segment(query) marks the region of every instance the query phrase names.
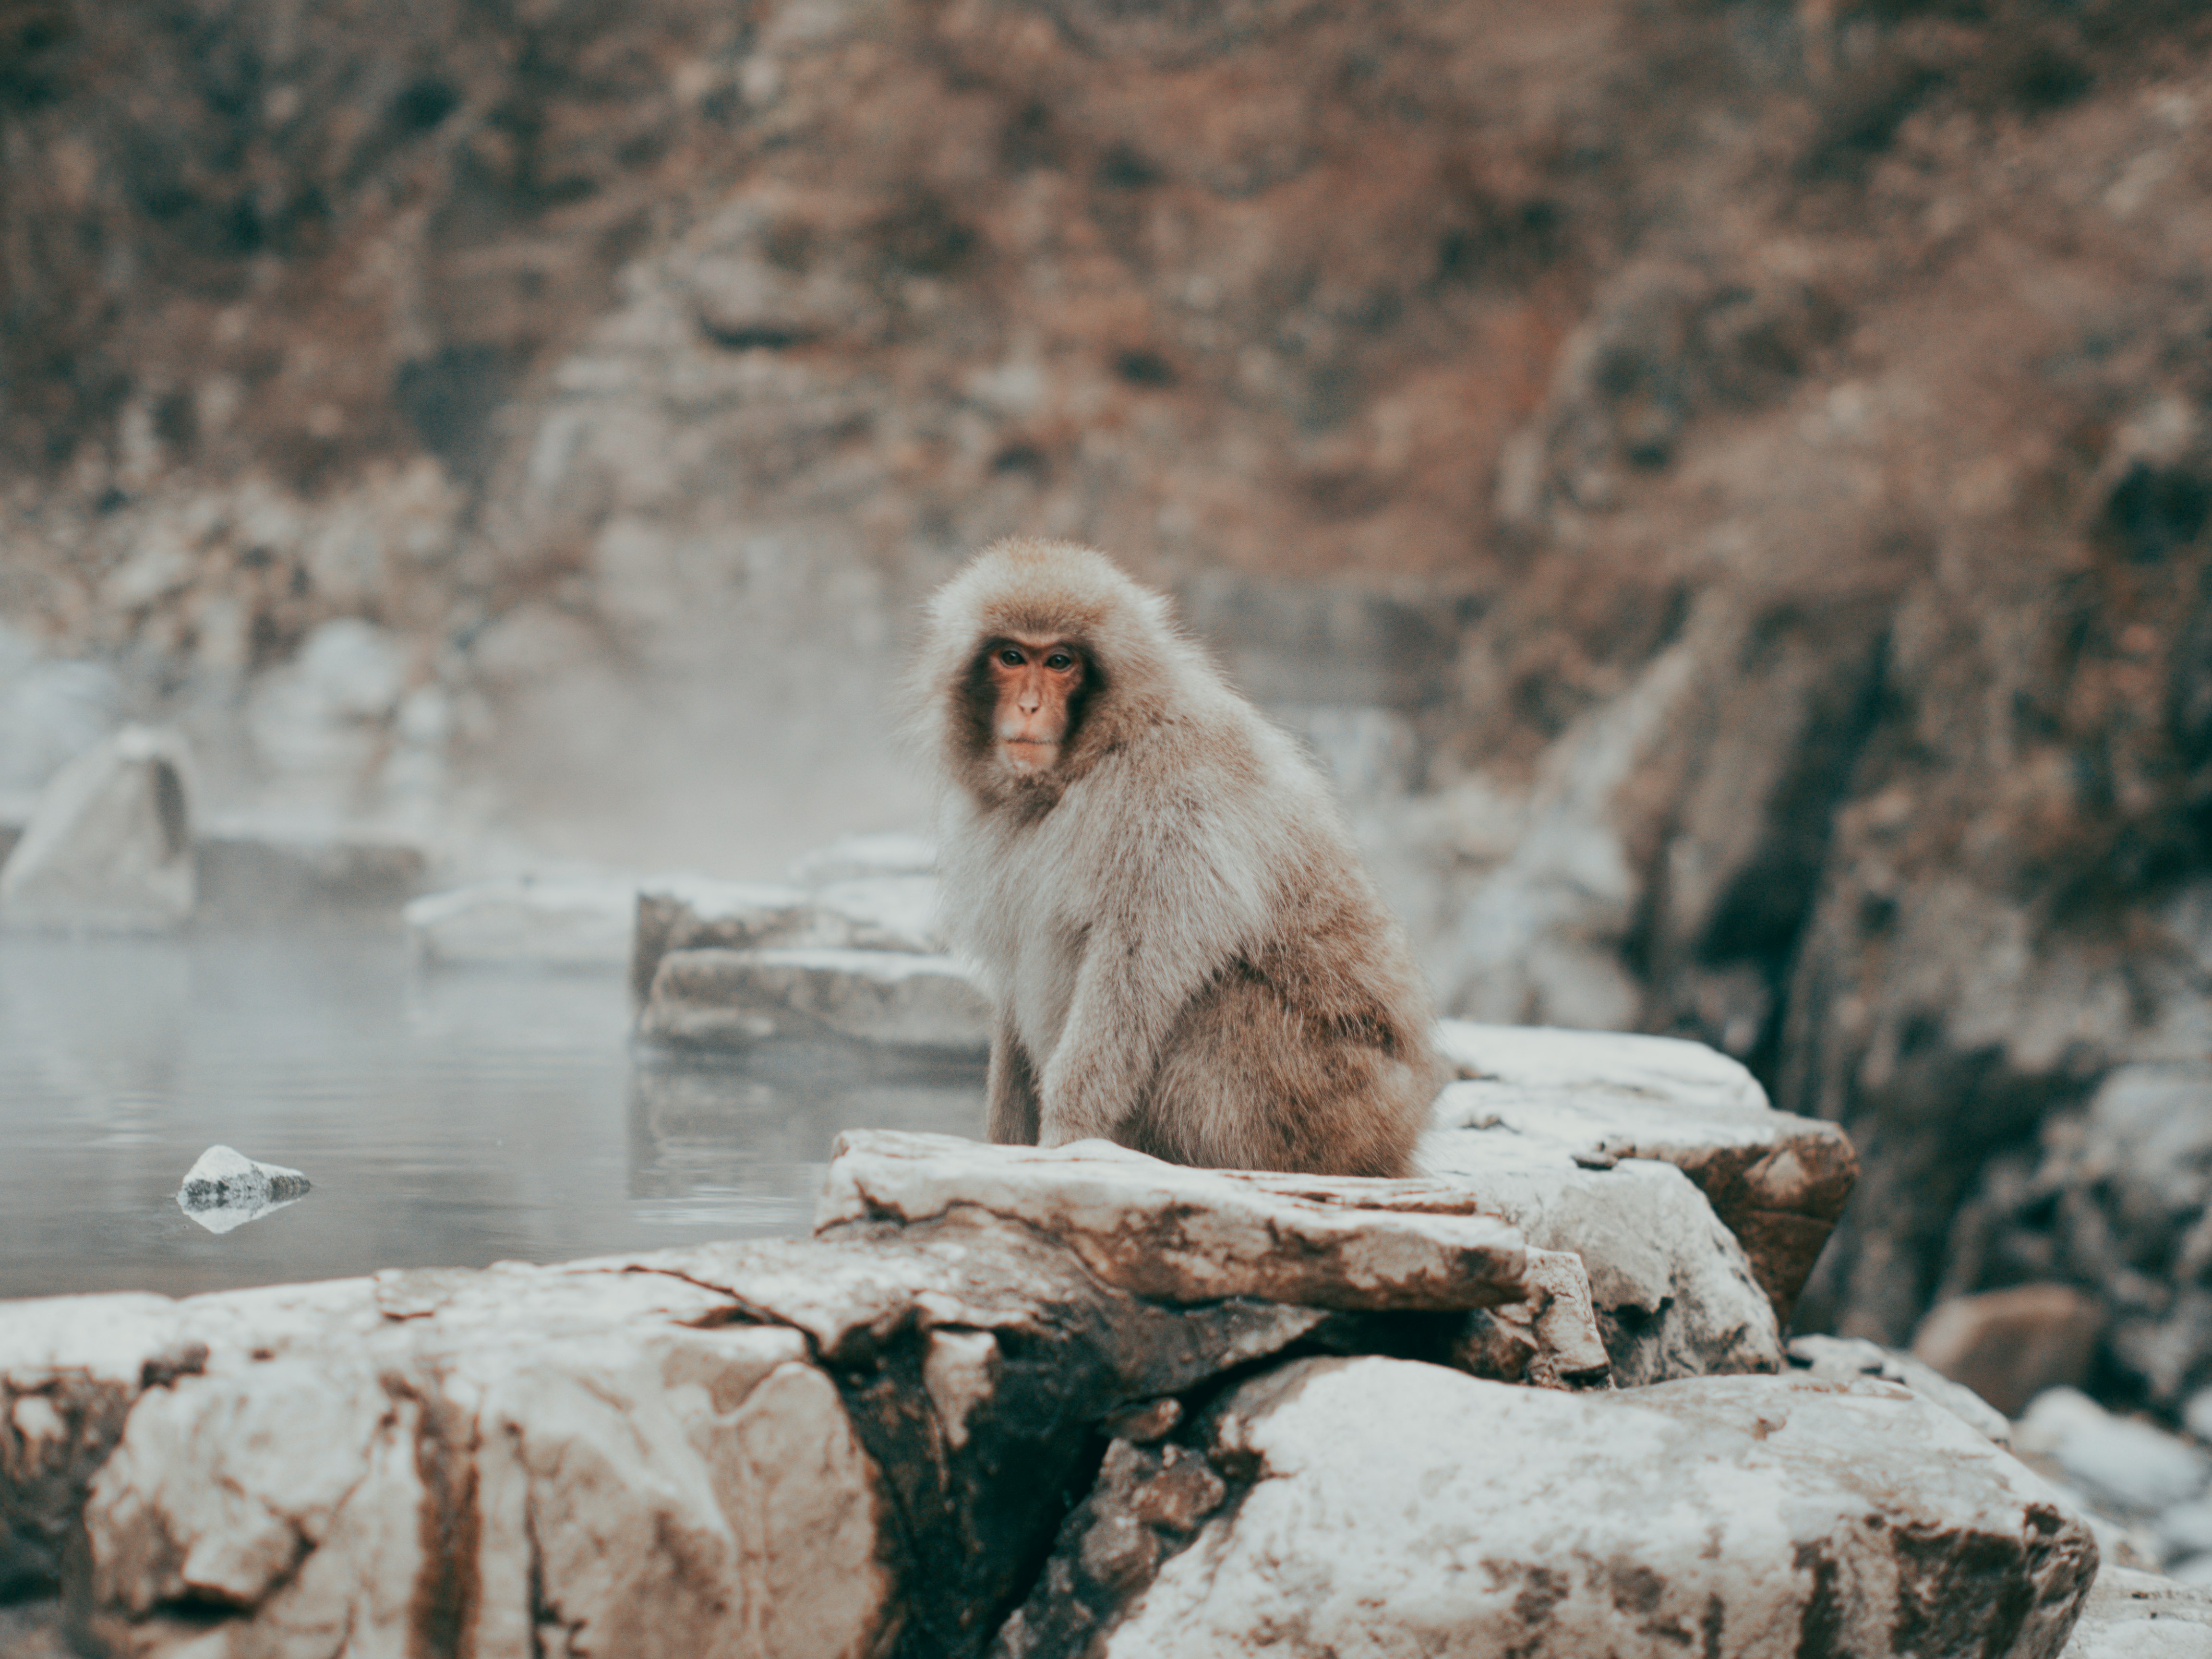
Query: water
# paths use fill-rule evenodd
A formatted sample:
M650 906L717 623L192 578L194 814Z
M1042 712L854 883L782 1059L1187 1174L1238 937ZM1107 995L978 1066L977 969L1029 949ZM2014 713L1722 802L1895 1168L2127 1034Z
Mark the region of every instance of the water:
M0 938L0 1297L129 1289L177 1294L409 1267L552 1261L731 1237L803 1234L833 1138L843 1127L898 1127L977 1135L984 1117L980 1068L892 1069L848 1048L786 1048L721 1064L677 1064L630 1054L627 995L620 976L419 972L396 931L324 928L141 940ZM307 1173L314 1188L305 1199L218 1237L191 1221L174 1202L185 1171L213 1143Z

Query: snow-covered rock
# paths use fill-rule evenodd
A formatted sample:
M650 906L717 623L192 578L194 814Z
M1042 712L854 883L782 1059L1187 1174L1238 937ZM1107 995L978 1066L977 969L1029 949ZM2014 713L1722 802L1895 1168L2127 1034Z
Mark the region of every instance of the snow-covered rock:
M964 969L948 957L884 951L814 948L738 950L699 948L669 951L659 959L636 1027L641 1040L678 1047L738 1049L775 1038L838 1036L880 1047L981 1056L989 1045L988 1006Z
M1912 1355L1887 1350L1867 1340L1811 1334L1792 1338L1786 1352L1790 1368L1823 1380L1844 1381L1861 1376L1873 1376L1903 1386L1956 1416L2001 1447L2011 1444L2011 1424L2002 1413L1969 1388L1951 1380Z
M1784 1322L1856 1178L1856 1157L1835 1125L1772 1111L1759 1083L1741 1063L1699 1042L1632 1034L1510 1027L1445 1019L1438 1026L1438 1046L1461 1080L1440 1098L1435 1121L1442 1128L1493 1127L1578 1151L1673 1163L1693 1181L1749 1255L1756 1275Z
M2067 1639L2098 1567L2091 1534L2041 1480L1954 1416L1891 1384L1775 1378L1702 1379L1602 1395L1510 1388L1416 1363L1371 1358L1306 1360L1262 1374L1229 1395L1208 1424L1201 1449L1224 1490L1202 1520L1180 1551L1175 1526L1125 1524L1069 1539L1000 1644L1005 1659L1046 1659L1085 1652L1150 1659L1274 1655L1513 1654L1533 1659L1719 1654L2052 1659ZM1086 1617L1054 1621L1054 1601Z
M161 932L181 926L193 914L197 882L186 756L174 734L143 726L125 726L64 766L47 784L0 872L0 922L15 926L90 931Z
M177 1300L140 1295L52 1298L0 1306L0 1392L10 1431L0 1464L0 1536L11 1595L49 1595L64 1582L93 1650L155 1659L410 1652L467 1631L470 1652L823 1656L886 1652L901 1637L929 1653L975 1654L1029 1571L1104 1419L1276 1352L1328 1315L1242 1299L1170 1307L1099 1284L1069 1252L1020 1227L984 1222L945 1237L717 1245L559 1267L420 1271Z
M1741 1246L1687 1176L1668 1162L1596 1152L1540 1133L1520 1134L1499 1121L1482 1127L1433 1127L1420 1144L1419 1162L1429 1174L1478 1194L1481 1207L1511 1222L1534 1248L1576 1254L1583 1261L1616 1383L1627 1387L1698 1375L1779 1370L1784 1360L1777 1316ZM1447 1089L1437 1107L1437 1126L1468 1121L1468 1113L1453 1110L1463 1083Z
M1186 1304L1240 1297L1333 1309L1465 1310L1520 1299L1525 1267L1522 1240L1496 1217L1475 1212L1474 1195L1438 1182L1295 1176L1187 1168L1100 1140L1054 1148L988 1146L943 1135L860 1131L839 1137L815 1218L817 1235L830 1237L854 1225L889 1222L908 1226L983 1215L1032 1228L1071 1249L1103 1282L1157 1300Z

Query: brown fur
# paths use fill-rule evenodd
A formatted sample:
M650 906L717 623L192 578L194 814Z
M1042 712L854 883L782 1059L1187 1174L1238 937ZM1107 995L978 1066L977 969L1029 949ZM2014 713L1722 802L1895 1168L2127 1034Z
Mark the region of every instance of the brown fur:
M981 972L998 1012L990 1072L991 1136L1000 1141L1054 1145L1097 1135L1186 1164L1319 1173L1402 1176L1439 1082L1428 996L1403 935L1371 888L1328 789L1297 744L1260 717L1172 623L1164 599L1133 582L1102 555L1069 544L1015 538L985 550L934 597L915 694L952 790L942 862L950 923ZM986 647L1007 636L1062 641L1079 648L1086 669L1055 765L1024 775L995 745Z

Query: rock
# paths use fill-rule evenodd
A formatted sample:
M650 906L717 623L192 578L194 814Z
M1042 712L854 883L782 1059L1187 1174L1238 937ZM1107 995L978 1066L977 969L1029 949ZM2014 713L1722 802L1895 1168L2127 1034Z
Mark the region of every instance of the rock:
M1439 1103L1438 1123L1455 1126L1490 1119L1517 1133L1628 1158L1656 1158L1674 1164L1691 1177L1741 1243L1784 1324L1850 1190L1857 1168L1853 1149L1837 1126L1772 1111L1759 1083L1741 1064L1698 1042L1623 1033L1553 1030L1444 1020L1438 1024L1440 1049L1463 1080Z
M222 1234L296 1201L310 1190L310 1182L300 1170L251 1160L227 1146L216 1145L205 1151L188 1171L176 1197L180 1210L210 1232Z
M1951 1380L1913 1356L1887 1350L1867 1340L1814 1334L1793 1337L1786 1352L1790 1367L1822 1380L1842 1381L1858 1376L1875 1376L1904 1387L1957 1417L1998 1446L2010 1446L2011 1425L2005 1414L1970 1389Z
M1689 1376L1780 1370L1784 1357L1776 1315L1742 1248L1686 1175L1668 1163L1639 1158L1596 1159L1597 1168L1579 1163L1567 1143L1542 1133L1522 1134L1477 1109L1467 1091L1481 1086L1462 1082L1445 1090L1418 1156L1430 1176L1469 1188L1482 1208L1507 1218L1539 1249L1573 1252L1583 1261L1616 1385L1632 1387Z
M720 1245L559 1267L422 1271L173 1301L148 1295L54 1298L0 1310L0 1390L15 1434L0 1443L0 1510L11 1596L68 1592L93 1645L153 1659L245 1651L280 1658L420 1647L465 1628L476 1653L863 1655L907 1648L957 1658L978 1652L1029 1575L1103 1421L1275 1352L1328 1316L1240 1299L1167 1307L1098 1283L1070 1253L1025 1229L977 1216L952 1229L857 1229L844 1241Z
M2197 1392L2191 1396L2185 1404L2182 1414L2184 1425L2193 1436L2200 1441L2212 1443L2212 1388Z
M949 957L874 951L804 948L744 950L701 948L669 951L659 960L637 1025L642 1041L688 1048L740 1049L778 1037L835 1036L885 1048L981 1055L988 1049L988 1006L964 969Z
M729 882L702 878L678 878L656 880L641 887L637 895L630 960L632 1000L642 1008L663 957L672 951L703 948L740 950L781 944L802 927L808 905L805 892L795 887L775 884Z
M200 905L204 915L226 919L271 919L326 911L396 911L421 890L429 858L421 843L396 836L355 828L235 817L209 823L198 838L197 870Z
M1948 1299L1930 1310L1914 1335L1913 1356L1972 1391L2008 1416L2019 1415L2036 1396L2054 1387L2081 1388L2087 1382L2106 1316L2099 1300L2071 1286L2059 1284L2033 1284Z
M639 892L631 964L632 996L641 1004L649 994L661 957L672 951L709 947L868 950L939 956L945 947L934 922L937 890L933 877L908 873L851 877L810 890L767 884L724 882L695 878L657 881Z
M1595 1316L1587 1272L1580 1258L1569 1253L1532 1249L1526 1253L1523 1299L1472 1314L1449 1358L1456 1368L1497 1381L1571 1390L1612 1386L1612 1364Z
M432 966L516 967L580 969L619 969L629 960L639 885L624 878L540 878L526 876L472 884L413 900L402 913L417 960Z
M2072 1389L2058 1387L2039 1396L2016 1425L2014 1442L2022 1454L2045 1458L2095 1498L2133 1514L2154 1513L2201 1497L2212 1474L2212 1462L2202 1449L2148 1423L2113 1416L2086 1395Z
M178 738L143 726L127 726L69 763L47 786L0 875L0 920L12 925L122 932L167 931L188 921L195 906L196 882L185 759Z
M1949 1413L1878 1380L1829 1383L1800 1377L1701 1379L1595 1396L1513 1388L1405 1361L1371 1358L1298 1361L1243 1382L1212 1412L1198 1447L1228 1490L1177 1553L1171 1524L1088 1530L1071 1560L1068 1536L997 1651L1010 1659L1085 1653L1131 1656L1516 1654L1532 1659L1705 1653L2051 1658L2064 1643L2098 1568L2094 1541L2042 1480ZM1055 1583L1091 1587L1091 1628L1054 1644L1030 1637L1048 1624ZM1133 1468L1118 1509L1135 1519L1146 1486L1169 1474ZM1172 1517L1179 1522L1212 1494L1199 1479L1183 1477L1198 1500Z
M2106 1565L2099 1574L2060 1659L2212 1659L2212 1589L2184 1584L2158 1574Z
M1240 1297L1336 1310L1466 1310L1521 1299L1525 1256L1520 1237L1492 1216L1473 1213L1474 1196L1440 1182L1296 1176L1188 1168L1096 1139L1051 1150L981 1145L949 1136L860 1131L839 1137L816 1214L817 1236L832 1237L857 1224L927 1224L979 1213L1035 1229L1072 1249L1102 1282L1157 1300L1186 1304Z
M819 888L842 883L889 878L928 877L934 873L937 848L930 839L908 833L888 832L844 836L795 860L786 874L789 882L803 888Z
M2164 1559L2169 1561L2212 1555L2212 1500L2201 1498L2175 1504L2161 1512L2155 1521L2155 1531Z

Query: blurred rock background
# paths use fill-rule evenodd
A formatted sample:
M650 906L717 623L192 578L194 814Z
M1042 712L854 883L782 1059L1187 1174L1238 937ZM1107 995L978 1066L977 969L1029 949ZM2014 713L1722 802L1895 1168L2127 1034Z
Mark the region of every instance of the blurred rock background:
M750 874L834 832L921 822L926 792L900 759L896 684L913 599L978 543L1018 529L1091 538L1170 587L1244 682L1328 758L1449 1009L1481 1018L1684 1033L1746 1058L1783 1106L1846 1124L1867 1175L1797 1322L1901 1343L1935 1301L2039 1283L2086 1291L2100 1322L2083 1382L2171 1411L2212 1376L2212 16L2190 0L0 0L0 791L27 791L125 719L181 726L216 805L527 840L566 857Z

